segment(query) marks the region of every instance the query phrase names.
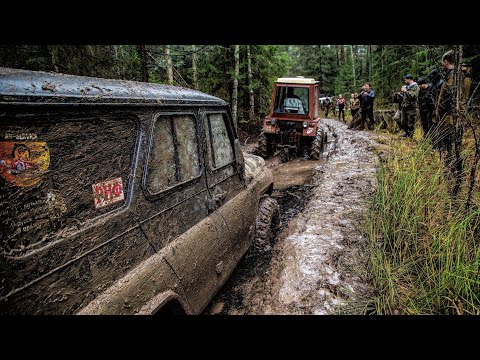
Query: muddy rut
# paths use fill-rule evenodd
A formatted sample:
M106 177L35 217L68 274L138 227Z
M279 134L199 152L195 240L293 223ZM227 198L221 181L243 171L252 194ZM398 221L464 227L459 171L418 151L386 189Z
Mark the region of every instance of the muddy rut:
M375 187L375 173L376 161L373 151L375 135L371 132L348 130L346 124L330 119L323 119L329 130L329 142L322 159L318 161L297 160L282 164L271 160L267 162L274 172L275 190L273 195L280 204L283 225L276 236L274 248L269 255L259 255L251 251L246 255L225 285L205 311L206 314L332 314L344 311L356 312L363 296L371 291L366 267L367 259L367 241L362 233L369 199Z

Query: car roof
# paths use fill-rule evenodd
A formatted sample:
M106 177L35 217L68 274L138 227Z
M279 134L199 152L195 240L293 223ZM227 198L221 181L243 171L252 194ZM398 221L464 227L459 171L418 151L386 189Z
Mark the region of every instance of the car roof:
M228 105L224 100L198 91L182 87L133 81L108 79L52 73L0 67L0 103L59 103L66 104L70 103L85 104L139 104L143 105L154 104L187 104Z

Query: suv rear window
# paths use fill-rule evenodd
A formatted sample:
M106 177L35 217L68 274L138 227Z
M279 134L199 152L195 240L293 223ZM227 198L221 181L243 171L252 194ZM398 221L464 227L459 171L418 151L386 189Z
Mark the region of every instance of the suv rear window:
M309 89L305 87L285 86L277 86L276 90L276 94L274 108L274 113L289 113L304 114L308 114L309 110L308 108L309 100Z
M194 116L186 114L181 114L177 115L160 115L155 122L150 155L147 179L147 191L154 195L180 184L196 178L200 175L200 168L196 124Z
M47 244L55 239L55 234L66 235L83 227L86 221L122 206L125 202L136 139L136 123L132 118L107 116L79 117L72 116L66 117L35 115L37 116L0 116L0 253L11 256L20 256L31 250Z

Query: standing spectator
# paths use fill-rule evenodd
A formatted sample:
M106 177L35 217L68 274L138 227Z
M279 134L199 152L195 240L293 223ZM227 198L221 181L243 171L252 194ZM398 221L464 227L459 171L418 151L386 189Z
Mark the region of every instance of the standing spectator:
M333 117L337 117L336 116L337 100L335 96L332 99L331 104L331 108L333 113Z
M344 123L345 121L345 100L341 93L339 96L339 98L337 101L338 111L338 119L339 121L342 115L343 118Z
M361 94L359 96L360 105L361 109L361 119L363 127L365 127L373 129L374 123L373 108L375 96L375 92L370 88L370 83L365 83L362 88ZM369 123L367 123L367 116L369 119Z
M426 137L428 133L431 126L431 120L435 105L433 90L432 91L433 85L426 82L426 79L420 77L417 82L419 88L418 97L418 104L424 137Z
M403 129L401 117L402 104L403 100L404 92L406 91L406 87L407 86L403 85L400 92L398 92L394 93L393 98L393 102L397 104L398 105L398 109L397 109L393 119L396 123L398 126L398 128Z
M441 87L443 83L443 81L442 77L440 73L437 69L434 69L430 71L430 72L427 76L427 78L428 82L432 84L432 94L434 99L435 105L437 102L438 96L440 92Z
M452 144L454 140L454 126L458 117L465 115L468 96L469 96L471 84L471 68L462 65L459 82L460 86L459 97L459 108L457 109L455 105L455 78L454 74L455 62L454 51L449 49L442 57L442 64L443 68L446 73L445 81L441 85L435 109L435 122L440 124L442 134L448 155L451 156Z
M352 120L348 128L352 128L356 127L360 125L360 116L359 112L360 104L357 93L352 93L351 96L350 103L350 107L352 118Z
M330 100L328 96L325 100L324 104L325 112L325 117L329 118L328 117L328 115L330 107Z
M405 137L413 137L414 128L415 126L416 112L418 97L418 85L414 80L413 75L407 74L404 78L406 85L403 98L402 105L402 126L405 132L402 136Z

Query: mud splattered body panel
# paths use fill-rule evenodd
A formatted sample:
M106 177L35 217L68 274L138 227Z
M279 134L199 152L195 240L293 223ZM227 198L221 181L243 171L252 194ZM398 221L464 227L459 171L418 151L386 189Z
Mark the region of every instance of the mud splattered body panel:
M259 173L247 186L242 162L239 162L234 143L237 136L224 101L194 92L149 86L144 89L148 94L139 103L140 96L129 96L118 90L122 94L110 98L102 93L101 101L87 94L84 100L75 94L73 79L27 72L26 80L21 75L22 71L12 73L26 81L29 79L56 84L56 89L64 89L63 95L35 83L35 94L25 94L4 84L10 82L20 87L5 69L0 69L4 87L0 87L0 314L150 313L158 310L169 299L177 299L188 313L199 313L226 279L250 244L258 199L271 185L272 178L268 170ZM213 136L207 120L207 114L216 113ZM100 79L81 78L82 85ZM136 95L141 83L130 88ZM48 102L38 92L48 92Z

